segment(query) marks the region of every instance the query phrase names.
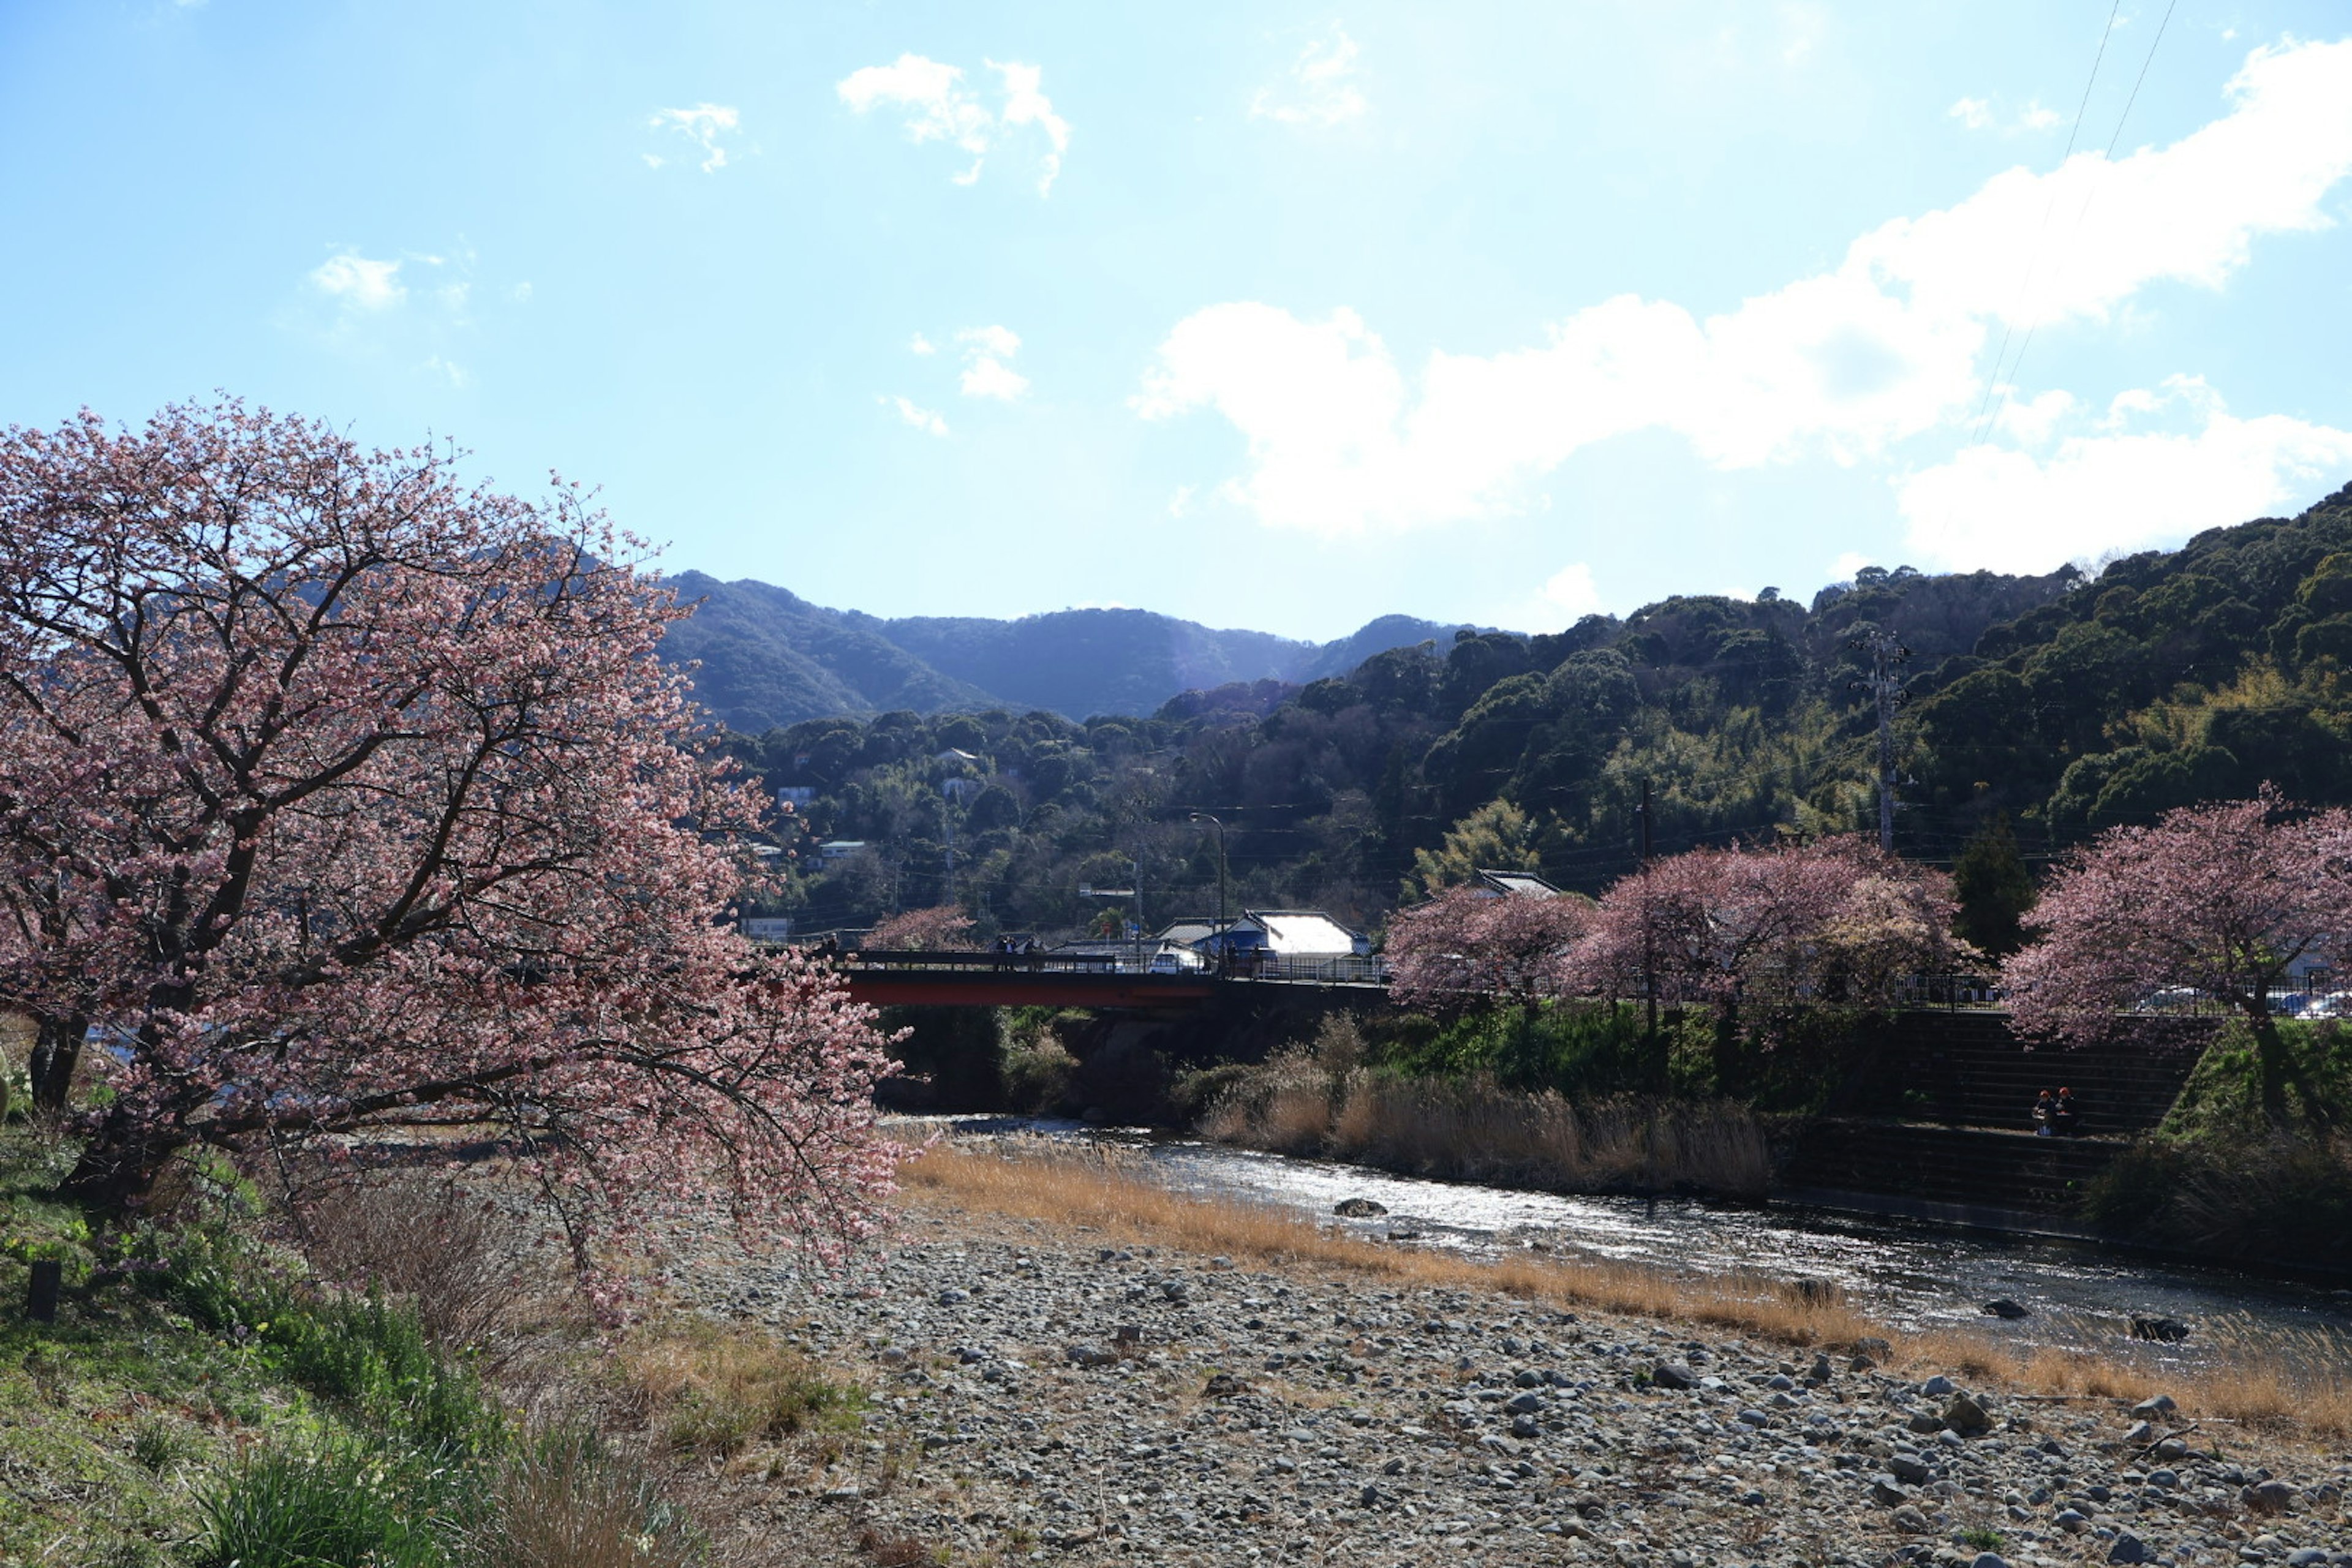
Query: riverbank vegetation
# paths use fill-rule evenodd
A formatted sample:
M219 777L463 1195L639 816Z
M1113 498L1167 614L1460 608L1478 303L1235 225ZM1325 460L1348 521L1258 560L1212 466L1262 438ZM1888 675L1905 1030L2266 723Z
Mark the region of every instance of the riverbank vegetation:
M2224 1029L2197 1065L2172 1110L2156 1129L2135 1141L2092 1185L2084 1201L2084 1216L2117 1238L2306 1270L2352 1272L2352 1036L2338 1023L2278 1022L2273 1063L2283 1063L2287 1082L2276 1105L2268 1099L2263 1048L2242 1023Z
M0 1332L1 1563L70 1562L102 1568L681 1568L774 1560L737 1538L750 1527L709 1468L754 1454L757 1468L802 1465L854 1432L863 1395L770 1334L653 1311L624 1333L600 1331L573 1287L560 1247L509 1206L428 1173L341 1174L303 1221L218 1163L184 1170L148 1215L131 1220L54 1195L74 1145L20 1121L0 1131ZM65 1287L56 1322L34 1322L16 1310L35 1259L61 1264ZM856 1561L845 1543L810 1545L805 1561Z

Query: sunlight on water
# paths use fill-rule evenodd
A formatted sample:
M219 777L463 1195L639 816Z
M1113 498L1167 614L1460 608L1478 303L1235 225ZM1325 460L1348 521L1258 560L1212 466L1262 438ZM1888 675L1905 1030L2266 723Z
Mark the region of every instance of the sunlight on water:
M2020 1345L2116 1348L2126 1339L2130 1316L2173 1316L2195 1325L2187 1343L2130 1347L2150 1363L2193 1363L2219 1349L2264 1347L2339 1366L2352 1360L2352 1291L2172 1265L2077 1241L2003 1235L1794 1206L1730 1208L1683 1198L1570 1196L1412 1178L1353 1166L1156 1136L1147 1131L1005 1119L944 1119L960 1136L1030 1135L1117 1144L1133 1152L1136 1166L1178 1190L1288 1208L1329 1226L1402 1245L1444 1247L1490 1258L1512 1247L1639 1263L1705 1275L1762 1274L1840 1285L1857 1308L1904 1329L1967 1327ZM1338 1219L1331 1209L1345 1198L1369 1198L1390 1211L1376 1219ZM1997 1297L2022 1303L2032 1316L2003 1321L1982 1310Z

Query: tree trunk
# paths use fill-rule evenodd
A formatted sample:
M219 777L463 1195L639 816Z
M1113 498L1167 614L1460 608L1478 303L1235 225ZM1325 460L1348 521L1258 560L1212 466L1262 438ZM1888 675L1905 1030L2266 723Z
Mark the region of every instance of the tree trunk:
M59 1195L115 1208L130 1206L145 1195L173 1156L193 1140L177 1128L155 1128L127 1115L119 1108L110 1112L86 1145L75 1167L58 1186Z
M64 1110L70 1082L77 1067L89 1026L86 1018L73 1016L60 1017L44 1015L37 1019L37 1037L28 1063L31 1100L36 1110L54 1113Z
M2289 1127L2284 1088L2293 1070L2275 1017L2270 1013L2265 1000L2259 998L2250 1013L2251 1029L2255 1041L2257 1074L2262 1107L2267 1122L2274 1132L2284 1132Z

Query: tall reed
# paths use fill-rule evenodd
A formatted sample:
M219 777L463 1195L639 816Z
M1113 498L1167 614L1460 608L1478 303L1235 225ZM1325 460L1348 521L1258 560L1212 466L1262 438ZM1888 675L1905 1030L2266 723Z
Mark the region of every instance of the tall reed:
M1199 1130L1213 1140L1277 1152L1326 1155L1415 1174L1572 1192L1688 1190L1760 1201L1768 1189L1771 1157L1762 1128L1749 1110L1730 1101L1658 1100L1622 1096L1575 1105L1555 1092L1510 1090L1483 1073L1457 1079L1407 1079L1360 1068L1331 1074L1304 1053L1286 1053L1210 1110Z

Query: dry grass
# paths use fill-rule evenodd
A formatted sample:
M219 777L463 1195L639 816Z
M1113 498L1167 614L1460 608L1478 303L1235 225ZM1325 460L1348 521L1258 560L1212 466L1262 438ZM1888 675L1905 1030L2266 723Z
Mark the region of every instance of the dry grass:
M656 1482L626 1462L601 1451L592 1434L543 1436L527 1454L509 1463L499 1479L492 1523L474 1543L477 1559L490 1568L688 1568L701 1558L700 1544L678 1510L661 1501Z
M500 1327L521 1317L525 1307L559 1288L547 1248L513 1215L443 1176L392 1171L343 1179L303 1195L301 1248L322 1277L351 1288L375 1289L414 1300L425 1330L441 1345L455 1349L482 1347Z
M1124 1239L1273 1265L1327 1268L1421 1288L1488 1290L1522 1300L1725 1329L1793 1346L1851 1346L1868 1337L1887 1341L1898 1366L1958 1373L2016 1394L2133 1403L2160 1390L2179 1400L2184 1419L2226 1420L2334 1437L2352 1433L2352 1347L2335 1335L2284 1335L2245 1323L2214 1328L2212 1363L2201 1370L2154 1373L2094 1351L2013 1350L1981 1335L1948 1331L1906 1332L1868 1318L1833 1287L1755 1276L1700 1278L1633 1264L1511 1255L1489 1264L1456 1254L1381 1246L1269 1207L1178 1194L1147 1178L1119 1151L1042 1145L982 1152L937 1145L902 1169L900 1181L911 1198L929 1194L970 1208L1060 1226L1083 1226Z
M863 1400L858 1390L825 1380L814 1362L758 1329L724 1327L698 1319L676 1318L651 1326L623 1348L619 1363L626 1392L664 1444L673 1450L730 1456L754 1443L778 1439L814 1426L836 1425L854 1417Z
M1491 1264L1444 1252L1381 1246L1272 1208L1236 1202L1198 1199L1170 1191L1138 1174L1117 1150L1043 1148L1005 1155L939 1145L901 1169L901 1184L915 1192L931 1191L978 1208L1215 1254L1271 1263L1331 1267L1428 1288L1495 1289L1517 1297L1741 1329L1790 1344L1847 1343L1879 1331L1832 1291L1822 1296L1787 1290L1760 1278L1695 1279L1622 1263L1511 1256Z
M1769 1183L1771 1156L1761 1128L1750 1112L1736 1105L1614 1100L1576 1106L1554 1093L1508 1090L1486 1078L1402 1079L1358 1068L1333 1070L1321 1056L1292 1051L1279 1056L1202 1118L1202 1131L1211 1139L1280 1152L1325 1155L1409 1173L1564 1191L1696 1189L1723 1194L1761 1196Z

